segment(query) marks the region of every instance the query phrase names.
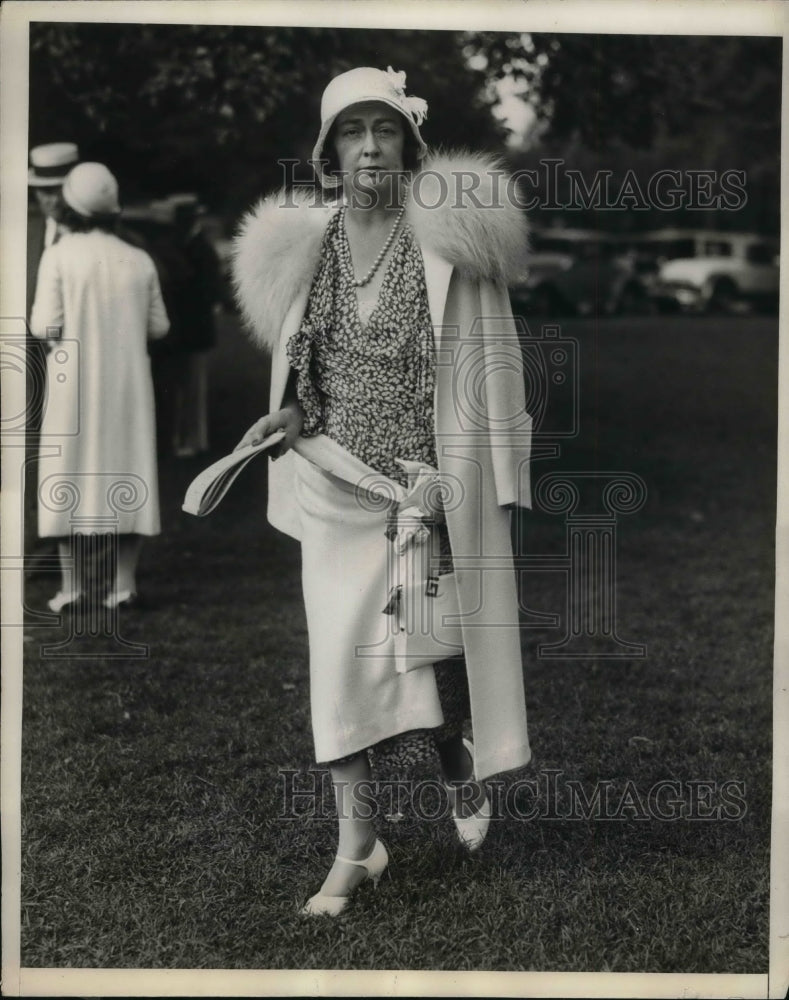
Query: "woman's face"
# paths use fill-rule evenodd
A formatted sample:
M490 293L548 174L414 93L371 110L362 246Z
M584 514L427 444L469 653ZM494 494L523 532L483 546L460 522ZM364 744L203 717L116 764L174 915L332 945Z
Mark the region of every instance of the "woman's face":
M393 174L401 174L404 169L403 155L405 138L403 119L399 113L382 102L371 101L353 105L343 110L338 116L335 124L334 143L344 185L348 187L371 191L376 190L391 182Z

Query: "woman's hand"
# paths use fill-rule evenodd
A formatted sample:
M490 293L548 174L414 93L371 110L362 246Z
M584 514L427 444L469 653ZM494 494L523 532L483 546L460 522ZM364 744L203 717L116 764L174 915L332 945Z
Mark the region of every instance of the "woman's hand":
M295 402L286 405L281 409L265 416L252 425L239 442L234 450L261 443L265 438L279 430L284 431L285 436L281 442L271 450L271 458L277 458L284 454L291 448L302 429L304 421L304 416L300 406Z
M403 507L417 507L426 518L436 523L445 522L444 501L446 494L439 472L426 463L408 460L398 460L397 463L405 470L408 476L407 494L401 505Z
M427 525L424 513L421 509L414 507L409 507L402 509L398 507L392 514L387 529L386 536L393 544L397 554L403 554L409 546L416 547L428 541L430 537L430 530Z

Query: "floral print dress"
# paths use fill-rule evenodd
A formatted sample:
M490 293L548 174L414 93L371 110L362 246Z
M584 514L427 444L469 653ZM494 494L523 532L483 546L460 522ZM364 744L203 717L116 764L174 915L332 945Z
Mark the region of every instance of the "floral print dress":
M407 224L402 227L391 253L377 302L363 323L349 267L350 254L340 211L333 216L324 235L320 259L301 326L287 344L288 359L296 374L297 395L305 416L303 435L326 434L374 469L406 486L407 477L395 458L423 461L436 467L433 403L435 368L432 328L421 253ZM445 723L436 729L411 731L377 743L371 750L375 762L400 768L433 758L435 742L459 734L469 710L467 685L461 657L434 664L436 680ZM445 529L442 538L442 553L449 547Z

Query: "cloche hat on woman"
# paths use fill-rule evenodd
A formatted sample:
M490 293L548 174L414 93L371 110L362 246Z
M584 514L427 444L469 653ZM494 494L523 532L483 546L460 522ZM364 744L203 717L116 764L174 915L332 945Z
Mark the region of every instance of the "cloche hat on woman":
M67 205L80 215L87 218L103 217L117 215L120 211L118 196L118 185L116 179L104 164L93 162L86 162L75 167L66 177L63 187L63 198Z
M406 73L393 70L390 65L385 71L370 67L361 67L350 70L333 78L324 90L321 103L321 126L319 135L312 154L313 167L323 187L336 187L341 183L340 179L326 175L321 162L326 138L339 113L349 106L366 101L379 101L398 111L406 120L416 141L418 158L422 159L428 152L418 128L426 118L428 107L423 99L405 94Z

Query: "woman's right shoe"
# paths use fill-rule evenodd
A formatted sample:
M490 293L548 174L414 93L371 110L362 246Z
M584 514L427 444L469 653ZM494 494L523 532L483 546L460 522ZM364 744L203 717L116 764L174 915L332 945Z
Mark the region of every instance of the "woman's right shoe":
M453 818L458 836L462 844L471 852L478 850L486 838L492 814L490 801L486 793L484 802L476 812L470 816L461 815L458 808L457 795L462 783L453 785L445 783L445 787L452 808ZM473 769L474 753L473 743L464 738L463 743L470 757L472 764L472 773L468 781L474 781L475 777Z
M145 610L148 606L143 599L137 592L125 591L118 594L114 593L108 595L103 602L103 606L106 610L110 611L114 609L129 610Z
M364 880L371 879L376 888L378 883L388 864L388 854L384 845L380 840L376 839L375 844L369 856L362 860L355 860L337 855L336 860L364 868L366 872ZM302 910L302 914L313 916L324 915L336 917L343 912L349 901L350 896L339 896L325 895L319 892L308 900Z

